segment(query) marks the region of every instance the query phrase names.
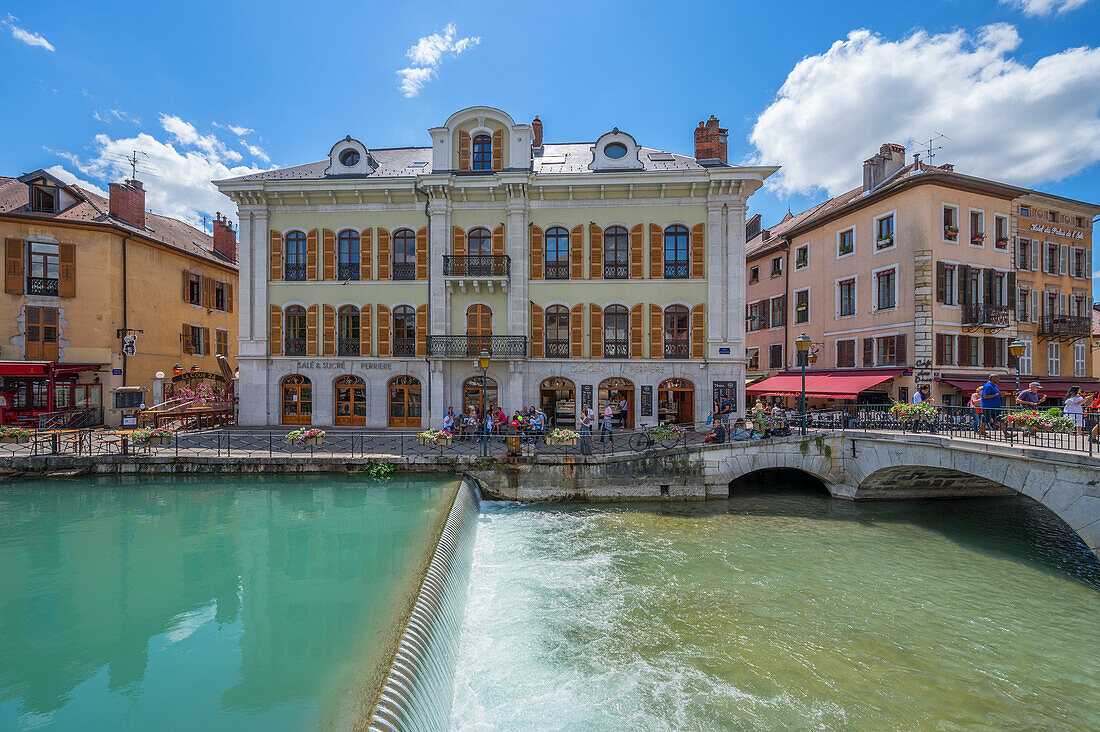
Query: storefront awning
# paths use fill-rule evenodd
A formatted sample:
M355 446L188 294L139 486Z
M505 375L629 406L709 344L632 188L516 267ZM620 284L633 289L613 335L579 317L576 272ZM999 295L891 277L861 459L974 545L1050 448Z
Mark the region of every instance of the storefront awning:
M1081 386L1083 391L1091 393L1100 387L1100 381L1092 378L1069 379L1035 378L1021 377L1020 383L1021 389L1026 389L1032 381L1038 381L1042 386L1040 393L1057 398L1063 397L1072 386ZM988 382L986 378L977 378L955 377L949 375L941 377L939 381L960 389L963 394L968 395ZM1015 394L1015 377L1004 376L999 380L998 388L1004 394Z
M55 375L61 375L75 373L83 371L93 371L98 370L104 366L103 364L57 364L47 361L2 361L0 365L0 376L23 377L39 377L44 378L49 376L51 372Z
M837 372L819 373L806 372L806 393L808 397L839 399L856 399L859 393L891 379L903 373L905 369L891 369L852 373ZM801 372L785 372L745 388L748 395L770 396L799 396L801 392Z

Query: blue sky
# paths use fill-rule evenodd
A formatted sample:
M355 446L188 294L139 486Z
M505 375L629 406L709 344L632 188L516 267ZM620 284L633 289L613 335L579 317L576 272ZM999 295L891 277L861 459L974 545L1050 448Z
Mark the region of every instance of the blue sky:
M1100 0L931 0L887 3L858 1L844 3L580 3L108 3L12 3L0 21L0 67L4 67L8 114L0 116L0 175L49 167L102 188L127 173L121 158L134 148L146 151L139 173L150 190L150 207L195 221L232 206L206 183L210 177L322 159L334 140L349 133L373 147L429 144L426 131L457 109L476 104L496 105L524 122L540 114L548 142L591 140L617 124L645 145L691 154L693 126L713 113L730 129L730 160L784 165L784 174L749 203L768 223L857 183L861 162L886 141L908 144L943 132L936 162L954 162L959 170L1100 203ZM425 83L413 97L402 91L399 70L408 69Z

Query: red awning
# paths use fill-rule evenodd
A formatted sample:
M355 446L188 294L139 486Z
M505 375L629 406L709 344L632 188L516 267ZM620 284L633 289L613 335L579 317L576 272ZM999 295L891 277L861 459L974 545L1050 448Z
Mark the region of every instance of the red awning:
M1067 379L1033 378L1021 377L1020 385L1022 390L1027 388L1031 382L1036 381L1041 384L1040 393L1057 398L1063 397L1072 386L1079 386L1088 393L1100 387L1100 382L1096 379L1084 378L1071 380ZM946 383L959 389L967 395L980 388L988 381L984 378L958 378L951 376L945 376L940 379L941 383ZM1015 390L1015 378L1006 376L1000 379L998 387L1003 394L1013 394Z
M859 393L872 387L889 380L902 373L902 369L893 369L886 371L855 373L806 373L806 393L808 397L840 399L856 399ZM766 379L746 388L746 393L750 395L787 396L799 396L801 392L801 374L783 373L776 376Z
M61 375L75 373L83 371L93 371L98 370L104 366L103 364L54 364L54 362L44 362L22 361L9 362L3 361L0 365L0 376L25 377L48 377L52 371L54 375Z

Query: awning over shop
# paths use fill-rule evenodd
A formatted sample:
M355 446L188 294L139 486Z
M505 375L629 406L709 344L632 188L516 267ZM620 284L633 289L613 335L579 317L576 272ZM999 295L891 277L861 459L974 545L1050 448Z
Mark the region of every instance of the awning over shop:
M806 393L808 397L839 399L856 399L859 393L904 373L906 369L887 369L873 371L851 372L806 373ZM745 388L748 395L770 396L799 396L801 392L801 372L785 372Z
M1020 383L1021 389L1026 389L1033 380L1039 382L1042 386L1040 393L1056 398L1064 397L1070 388L1074 386L1080 386L1084 392L1093 393L1100 385L1100 381L1092 378L1069 379L1035 378L1021 377ZM940 378L940 383L946 383L960 389L963 394L969 395L986 383L987 378L974 378L956 377L948 375ZM999 389L1003 394L1013 394L1015 390L1015 377L1003 376L998 383Z
M17 361L13 362L1 361L0 366L0 376L19 377L27 377L32 378L37 377L44 378L49 376L51 372L55 375L61 375L75 373L83 371L93 371L98 370L104 366L100 364L56 364L46 361Z

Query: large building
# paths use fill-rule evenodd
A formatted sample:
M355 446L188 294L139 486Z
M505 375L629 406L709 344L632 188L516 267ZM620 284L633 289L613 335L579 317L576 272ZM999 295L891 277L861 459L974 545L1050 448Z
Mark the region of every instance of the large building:
M120 424L122 414L153 403L156 372L170 373L175 365L221 374L216 355L228 356L236 337L235 290L237 286L236 234L227 220L218 216L212 237L178 220L146 212L144 187L136 180L111 185L108 199L39 170L17 178L0 177L0 229L5 245L5 289L0 301L0 322L7 323L0 341L0 421L36 423L46 414L56 415L51 424Z
M713 117L696 129L694 158L645 147L616 127L588 143L544 144L542 121L520 125L498 108L474 107L454 113L442 126L430 129L431 147L378 149L350 137L337 141L323 161L217 182L239 206L243 294L240 310L240 420L242 424L306 424L417 428L440 423L446 407L497 403L508 412L540 403L559 424L573 425L581 403L610 401L626 426L665 421L689 423L706 419L715 391L727 391L743 405L744 373L743 269L745 201L776 168L728 165L725 131ZM474 359L483 351L491 357L484 385Z

